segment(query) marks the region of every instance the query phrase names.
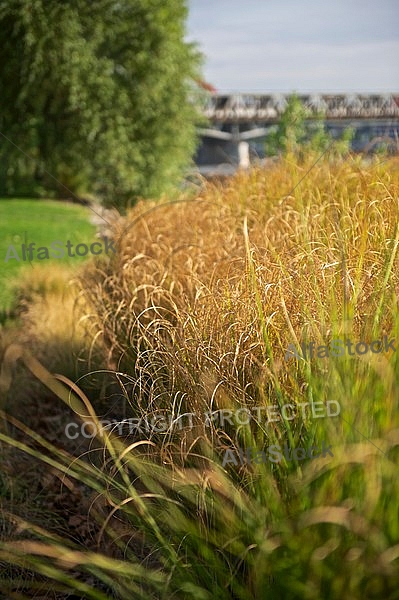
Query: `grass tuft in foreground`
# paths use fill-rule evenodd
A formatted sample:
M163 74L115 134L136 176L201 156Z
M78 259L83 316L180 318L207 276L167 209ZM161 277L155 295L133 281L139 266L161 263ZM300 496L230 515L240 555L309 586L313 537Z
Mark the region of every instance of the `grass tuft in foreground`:
M3 393L11 389L11 366L18 360L81 419L96 423L99 434L89 452L78 459L7 415L9 429L0 436L5 448L20 450L58 473L67 486L81 484L93 498L89 517L99 525L95 548L83 547L63 534L30 523L10 510L2 516L11 534L0 546L0 559L5 566L2 584L7 593L26 592L44 581L48 590L70 591L91 598L271 599L292 598L339 600L396 599L399 582L398 352L284 361L288 344L314 341L318 346L337 338L368 343L385 335L398 339L398 222L399 172L397 160L362 167L356 160L332 165L323 161L307 174L307 167L286 163L236 176L227 187L209 187L194 201L160 205L138 204L129 216L129 229L115 231L121 252L107 265L88 265L80 285L86 308L82 321L87 326L87 338L104 351L104 366L120 386L120 415L150 418L164 410L176 417L185 412L198 414L192 426L127 437L100 428L95 405L65 376L54 376L23 347L10 347L5 354L1 379ZM272 444L309 447L327 441L335 456L310 461L221 466L225 448L252 446L261 449ZM207 422L202 416L206 411L271 408L278 412L287 403L297 409L295 418L267 422L263 415L247 424ZM316 418L306 403L338 401L341 411L337 417ZM6 573L12 564L21 570L20 583ZM22 430L25 439L11 433Z

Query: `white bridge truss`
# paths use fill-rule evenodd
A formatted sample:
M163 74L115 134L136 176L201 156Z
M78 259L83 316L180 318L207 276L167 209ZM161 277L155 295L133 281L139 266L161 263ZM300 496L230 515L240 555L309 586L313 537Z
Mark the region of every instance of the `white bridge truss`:
M399 118L399 95L389 94L315 94L311 95L297 95L302 103L309 111L309 118L313 115L322 112L325 119L358 119ZM269 122L276 122L284 110L290 95L277 94L273 95L259 94L237 94L225 95L215 94L208 97L203 108L204 115L215 124L224 122L235 123L252 121Z
M250 163L249 144L267 137L272 126L278 123L291 95L275 94L237 94L227 95L213 94L206 97L202 106L202 112L209 122L208 126L197 129L202 141L197 157L200 164L233 163L247 169ZM368 138L359 145L366 148L370 141L382 136L386 140L390 138L395 145L399 134L399 94L303 94L297 96L307 110L307 119L310 121L320 114L331 129L339 131L348 126L360 132L361 138Z

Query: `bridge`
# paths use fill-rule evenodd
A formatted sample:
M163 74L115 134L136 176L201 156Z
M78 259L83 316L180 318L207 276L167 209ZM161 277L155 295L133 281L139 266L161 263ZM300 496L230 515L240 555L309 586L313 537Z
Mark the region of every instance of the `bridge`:
M214 94L207 96L202 107L203 115L211 122L209 127L199 129L202 141L196 157L196 163L205 173L207 167L212 171L217 166L223 164L228 165L233 172L238 166L247 167L250 163L250 154L262 158L264 154L264 142L271 128L277 124L286 107L290 95L280 94L237 94L228 95ZM399 140L399 94L381 94L298 94L299 99L307 110L309 122L322 112L326 127L333 137L339 137L345 127L352 126L355 131L353 149L359 151L367 149L373 139L392 140L392 145Z

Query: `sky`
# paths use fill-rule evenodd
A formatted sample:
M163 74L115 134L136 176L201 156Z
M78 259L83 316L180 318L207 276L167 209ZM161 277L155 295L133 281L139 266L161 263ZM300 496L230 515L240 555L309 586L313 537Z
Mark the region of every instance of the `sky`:
M197 41L200 51L205 54L204 79L214 85L219 93L236 91L252 92L394 92L399 94L399 0L188 0L189 12L187 41Z

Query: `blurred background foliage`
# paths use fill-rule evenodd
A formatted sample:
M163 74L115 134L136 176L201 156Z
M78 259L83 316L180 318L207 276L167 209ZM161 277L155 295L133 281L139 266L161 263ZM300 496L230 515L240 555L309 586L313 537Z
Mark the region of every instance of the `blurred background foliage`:
M91 3L80 0L65 2L58 0L0 0L1 69L0 74L0 130L7 137L0 140L0 195L70 197L71 193L98 197L107 205L122 207L139 197L153 197L161 194L177 183L184 167L188 165L197 145L195 127L200 117L191 99L202 59L195 46L184 41L187 8L185 0L125 0L121 1L101 0Z
M355 131L353 127L347 127L343 132L340 139L336 139L326 129L325 114L321 111L313 115L302 103L298 95L294 93L288 100L279 122L269 134L266 141L265 148L267 156L274 156L278 155L295 157L297 159L304 159L309 153L324 154L331 147L330 157L341 157L348 154Z

